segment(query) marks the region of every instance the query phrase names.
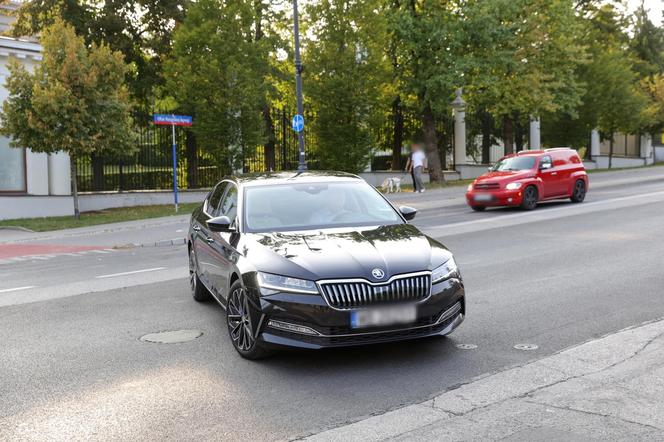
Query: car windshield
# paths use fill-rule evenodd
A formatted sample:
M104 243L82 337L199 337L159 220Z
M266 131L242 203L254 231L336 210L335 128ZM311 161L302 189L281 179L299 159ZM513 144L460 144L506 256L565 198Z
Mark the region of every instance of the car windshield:
M535 165L535 157L531 156L524 156L520 157L513 157L505 158L501 160L493 166L492 171L513 171L533 169Z
M310 230L326 228L397 224L404 223L402 219L389 203L374 189L364 182L338 182L334 183L305 183L249 187L245 188L244 205L244 222L247 232L264 232Z

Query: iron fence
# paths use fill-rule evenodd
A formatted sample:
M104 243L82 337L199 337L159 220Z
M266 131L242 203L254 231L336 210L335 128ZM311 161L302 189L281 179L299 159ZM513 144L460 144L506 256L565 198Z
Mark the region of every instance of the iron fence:
M135 114L137 145L131 153L94 155L77 158L77 184L80 192L148 190L168 190L172 188L172 130L170 126L157 126L152 124L150 116L145 114ZM287 108L271 109L266 122L265 144L247 149L241 155L241 169L245 173L287 170L297 170L299 156L298 136L291 128L292 111ZM372 161L372 170L400 170L404 168L408 154L407 144L421 138L421 126L418 114L411 110L399 110L398 114L392 113L385 116L384 124L378 124L372 134L374 141L374 150L392 153L375 156ZM224 176L234 172L230 162L222 161L197 146L193 133L188 128L176 127L177 153L177 173L179 189L209 188L213 186ZM450 167L453 163L453 120L451 116L440 119L437 123L439 150L444 166ZM317 156L318 144L314 133L305 131L305 138L308 168L314 170L321 168ZM308 114L304 116L309 123L315 119L315 114Z

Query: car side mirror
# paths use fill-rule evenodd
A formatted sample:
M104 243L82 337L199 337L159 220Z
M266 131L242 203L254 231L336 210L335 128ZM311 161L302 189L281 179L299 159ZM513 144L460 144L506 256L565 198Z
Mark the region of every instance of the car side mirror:
M553 168L551 163L543 163L542 165L541 163L539 169L541 170L545 170Z
M207 221L208 228L213 232L231 232L235 231L235 228L231 226L232 222L227 216L218 216L220 217L215 217L208 220Z
M401 206L400 205L399 210L403 217L408 221L414 219L417 213L417 209L407 206Z

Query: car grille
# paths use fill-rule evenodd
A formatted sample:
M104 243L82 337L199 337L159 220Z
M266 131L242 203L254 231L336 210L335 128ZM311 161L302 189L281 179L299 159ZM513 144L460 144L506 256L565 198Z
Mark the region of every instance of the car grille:
M499 183L478 183L473 186L473 189L478 190L496 190L500 188L500 187Z
M321 292L329 305L338 309L349 309L366 306L398 302L423 300L429 296L431 289L431 279L430 274L421 274L396 278L385 284L372 284L368 282L356 281L350 281L326 282L320 283Z

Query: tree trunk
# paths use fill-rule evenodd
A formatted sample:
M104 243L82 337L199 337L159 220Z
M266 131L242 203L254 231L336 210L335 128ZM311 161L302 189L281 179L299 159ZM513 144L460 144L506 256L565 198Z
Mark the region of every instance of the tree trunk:
M80 220L79 202L78 198L77 179L77 167L76 160L74 156L70 154L70 159L71 181L71 186L73 199L74 209L74 216L76 220Z
M615 132L611 131L610 137L610 142L609 159L608 168L611 169L612 167L612 159L614 151L614 133Z
M403 112L400 98L398 95L393 103L393 134L392 157L392 165L391 169L394 171L399 171L403 169L403 165L401 163L401 155L403 143L403 131L404 127Z
M191 131L187 130L185 139L187 162L187 185L189 189L195 189L199 187L199 175L198 170L199 162L198 164L197 146L195 134Z
M508 116L506 114L503 118L503 139L505 151L505 155L514 153L514 127L512 119Z
M424 148L426 155L428 164L430 179L433 182L441 182L443 178L441 163L438 147L438 137L436 131L434 114L428 102L425 106L422 118L424 142Z
M483 112L482 115L482 164L490 164L490 152L492 132L493 127L491 117L487 112Z
M262 112L267 134L267 141L264 145L264 167L266 171L273 171L276 169L275 164L275 148L276 142L275 137L275 129L269 106L265 105Z
M524 135L524 131L522 126L518 122L514 124L515 130L515 142L516 152L519 152L523 150L524 142L523 143Z

